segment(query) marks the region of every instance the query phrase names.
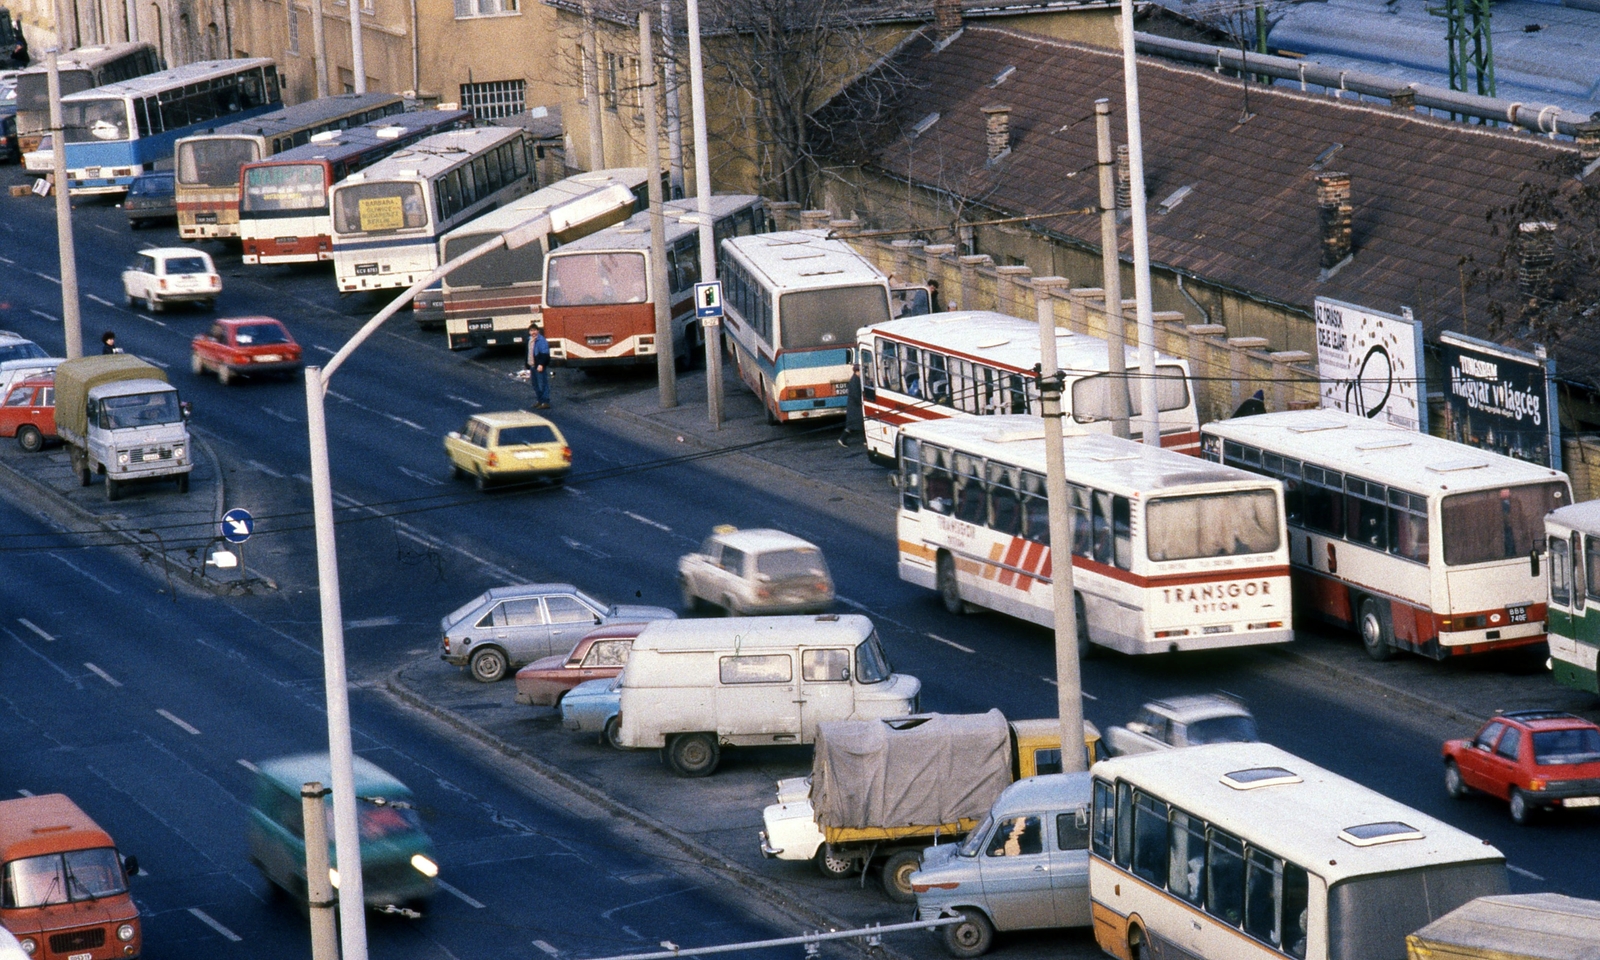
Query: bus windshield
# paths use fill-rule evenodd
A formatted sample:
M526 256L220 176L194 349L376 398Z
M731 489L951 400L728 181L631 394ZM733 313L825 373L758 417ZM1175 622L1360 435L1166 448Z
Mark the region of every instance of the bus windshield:
M1544 536L1543 517L1550 512L1569 503L1566 484L1559 482L1543 482L1514 487L1478 491L1447 496L1442 500L1442 534L1445 562L1449 567L1526 557L1533 548L1534 539Z
M547 270L545 300L549 306L573 306L607 304L643 303L648 301L645 262L643 253L612 253L580 254L550 259Z
M103 99L62 103L62 112L67 144L118 141L128 141L130 128L127 102L121 99Z
M231 137L227 138L205 139L182 144L178 150L177 163L177 181L185 185L230 186L238 184L240 168L243 164L259 160L259 145L251 139Z
M125 877L115 850L111 848L96 848L59 854L55 853L15 860L6 864L4 875L4 897L0 905L9 908L24 908L89 900L127 892Z
M240 210L255 212L303 210L322 210L326 208L325 170L321 164L308 163L304 164L286 164L257 167L245 171Z
M335 200L335 230L340 233L379 233L428 226L428 217L421 184L402 180L364 184L352 184L339 191Z
M1276 492L1269 488L1225 493L1151 499L1147 507L1148 547L1149 560L1156 562L1270 553L1279 548L1279 518Z
M1337 884L1328 891L1328 960L1365 960L1372 957L1396 955L1397 947L1403 952L1406 936L1476 897L1508 893L1505 863L1497 861L1443 865L1396 873L1361 876Z
M888 299L885 289L877 284L821 290L801 291L783 294L780 299L779 322L781 333L781 347L788 349L854 344L858 328L889 321L890 317Z

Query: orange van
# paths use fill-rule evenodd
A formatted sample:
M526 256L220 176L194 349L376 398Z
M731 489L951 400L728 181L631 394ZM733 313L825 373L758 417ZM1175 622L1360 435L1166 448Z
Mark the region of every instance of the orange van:
M0 924L12 933L34 960L107 960L140 956L142 944L138 910L128 892L127 876L138 871L134 858L121 859L110 836L65 795L54 794L0 801Z

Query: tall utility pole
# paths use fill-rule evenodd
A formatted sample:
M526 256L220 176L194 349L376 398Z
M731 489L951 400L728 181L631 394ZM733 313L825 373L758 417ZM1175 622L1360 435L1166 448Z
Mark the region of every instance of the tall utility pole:
M1147 211L1133 18L1133 0L1121 0L1121 36L1123 52L1129 158L1135 293L1137 300L1137 324L1140 342L1142 440L1146 444L1159 446L1161 441L1157 390Z
M583 92L587 108L589 151L589 169L593 171L605 168L602 128L602 114L598 86L598 66L595 29L595 18L591 0L584 0L582 8L582 70Z
M81 358L83 350L70 196L66 158L66 142L62 110L58 47L47 50L47 83L52 141L54 187L58 240L58 253L62 303L62 316L66 358Z
M691 78L691 98L697 206L699 219L698 234L702 283L716 280L716 253L710 204L711 196L703 66L698 0L686 0L686 6ZM720 430L722 422L722 335L720 318L708 318L703 322L706 354L706 377L709 419L714 428Z
M302 817L306 857L307 899L311 933L312 960L339 960L337 933L334 911L335 902L329 873L328 846L323 799L331 792L319 782L312 781L301 785Z
M1086 752L1081 747L1084 737L1079 652L1087 637L1079 639L1074 582L1071 519L1065 474L1061 400L1062 380L1059 375L1054 314L1050 284L1036 282L1037 317L1040 341L1040 390L1044 423L1051 581L1054 615L1057 676L1058 714L1061 725L1061 759L1063 772L1080 772L1087 769Z
M1114 153L1111 137L1109 99L1101 98L1094 101L1103 271L1103 287L1107 326L1109 409L1114 435L1125 439L1129 437L1129 398L1126 368L1125 320L1122 307L1119 243L1116 219Z
M354 92L360 94L367 93L361 23L360 18L360 7L364 0L349 0L349 6L351 26L352 60L352 68L354 75Z
M322 0L311 0L311 9L317 98L326 98L329 94L329 67L327 59L327 52Z
M680 100L678 92L677 69L671 5L672 0L661 0L660 6L663 41L663 68L665 87L663 92L667 130L671 192L674 198L685 197Z
M651 296L655 304L655 342L660 406L664 409L678 406L674 367L676 354L672 325L670 297L666 275L667 267L659 134L656 73L654 65L650 13L642 8L638 14L639 29L641 94L645 120L645 168L647 172L651 230L650 253L654 280Z

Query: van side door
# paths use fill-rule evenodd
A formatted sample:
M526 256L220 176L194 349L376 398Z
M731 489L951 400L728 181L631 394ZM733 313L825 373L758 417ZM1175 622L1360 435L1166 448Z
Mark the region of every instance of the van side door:
M1053 811L1051 815L1053 836L1049 852L1051 883L1055 912L1055 923L1059 926L1087 926L1091 924L1088 866L1089 812L1087 802L1064 810Z
M727 742L738 745L800 742L800 714L793 653L718 654L718 681L716 689L716 708L717 734Z
M850 662L850 650L846 648L806 649L800 652L801 667L799 704L802 743L814 743L818 724L825 721L849 719L854 712L854 686L851 681Z

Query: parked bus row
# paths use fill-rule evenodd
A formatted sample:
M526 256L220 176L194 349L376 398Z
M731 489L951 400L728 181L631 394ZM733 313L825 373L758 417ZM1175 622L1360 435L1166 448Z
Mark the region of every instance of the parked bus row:
M79 47L60 55L58 62L60 90L63 97L165 70L165 65L155 47L148 43L133 42ZM16 121L20 152L26 154L39 149L41 140L49 131L48 72L46 66L38 65L19 72L16 84Z

